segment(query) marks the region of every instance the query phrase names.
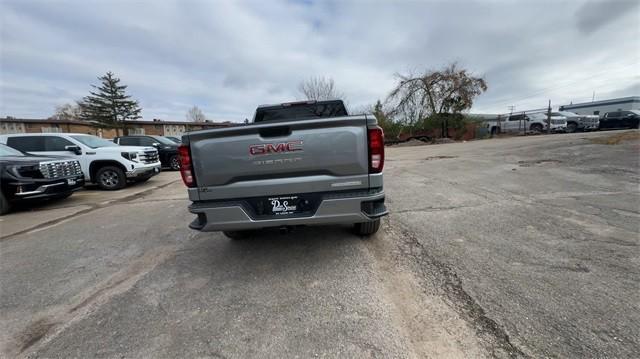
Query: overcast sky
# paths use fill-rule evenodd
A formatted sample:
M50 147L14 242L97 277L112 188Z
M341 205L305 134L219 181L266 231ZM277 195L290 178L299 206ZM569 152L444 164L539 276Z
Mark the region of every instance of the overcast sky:
M316 1L312 0L258 1L58 1L0 0L1 41L0 116L29 117L47 117L53 113L55 106L82 98L106 71L112 71L129 86L128 91L142 105L144 119L184 120L188 107L198 105L210 119L240 121L250 116L258 104L283 102L301 98L297 88L299 82L311 76L332 77L351 105L357 108L385 98L395 82L394 74L439 68L453 60L486 80L490 89L476 100L472 113L504 113L511 104L518 110L546 107L548 98L556 105L591 100L594 90L596 100L640 94L640 2L636 1L421 1Z

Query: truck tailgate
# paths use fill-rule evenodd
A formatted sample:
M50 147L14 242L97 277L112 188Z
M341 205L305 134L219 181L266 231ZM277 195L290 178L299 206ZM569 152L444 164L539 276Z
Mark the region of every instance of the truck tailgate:
M191 200L227 199L271 195L363 189L369 188L368 165L367 120L365 116L344 117L265 123L195 132L186 136L190 148L197 185L197 197Z

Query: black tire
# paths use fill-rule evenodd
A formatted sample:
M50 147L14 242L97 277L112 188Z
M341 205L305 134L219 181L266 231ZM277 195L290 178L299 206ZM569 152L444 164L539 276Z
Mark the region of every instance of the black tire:
M227 237L231 239L238 240L246 239L250 237L253 232L254 231L245 230L241 230L243 231L223 231L223 234Z
M380 219L376 219L376 220L368 222L360 223L356 223L354 226L355 233L361 236L369 236L375 234L379 229L381 223Z
M180 169L180 161L178 155L174 155L169 158L169 166L172 170L176 170L176 171Z
M100 188L104 190L116 190L121 189L125 187L127 183L125 173L120 168L113 166L106 166L99 169L96 174L96 181Z
M9 202L5 197L4 195L0 190L0 215L3 215L9 212L11 208L11 206Z
M578 127L576 123L572 122L571 122L567 124L566 132L568 133L572 133L576 132L577 128Z
M543 132L543 127L542 125L538 123L535 123L531 125L530 130L534 132L541 133Z

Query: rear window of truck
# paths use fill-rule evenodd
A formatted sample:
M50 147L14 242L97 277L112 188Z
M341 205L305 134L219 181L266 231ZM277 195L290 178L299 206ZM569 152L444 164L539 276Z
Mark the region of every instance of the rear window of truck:
M342 101L326 101L328 102L283 104L281 105L258 108L254 118L254 123L269 121L282 121L315 118L325 118L347 116L347 111Z

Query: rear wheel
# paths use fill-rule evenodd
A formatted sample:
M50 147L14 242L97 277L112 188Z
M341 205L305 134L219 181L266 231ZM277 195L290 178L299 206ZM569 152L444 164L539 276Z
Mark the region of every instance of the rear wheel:
M566 131L567 133L571 133L576 132L577 128L577 124L575 122L571 122L567 124L567 128Z
M96 180L101 189L108 190L117 190L126 187L126 177L124 173L120 168L113 166L106 166L99 169L96 174Z
M180 163L178 155L174 155L170 157L169 161L169 165L172 170L179 170L180 168Z
M0 190L0 215L3 215L9 212L11 207L9 202L8 201L5 197L3 193Z
M354 226L355 233L361 236L369 236L375 234L378 230L380 226L381 222L380 219L376 219L376 220L368 222L360 223L356 223Z

